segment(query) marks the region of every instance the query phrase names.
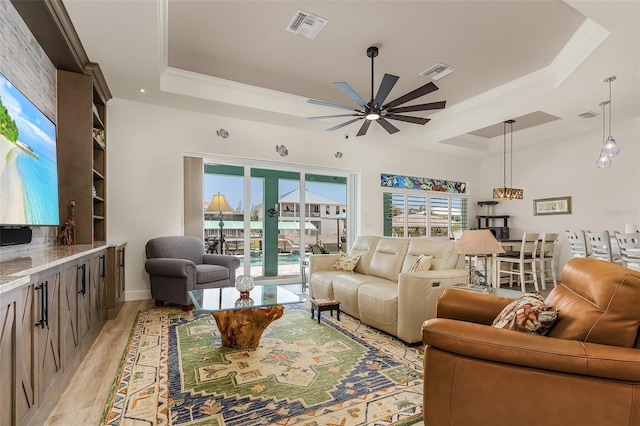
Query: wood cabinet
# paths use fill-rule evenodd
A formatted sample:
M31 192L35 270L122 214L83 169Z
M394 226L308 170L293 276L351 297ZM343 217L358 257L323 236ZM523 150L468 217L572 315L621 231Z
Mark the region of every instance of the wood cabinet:
M0 425L40 425L44 423L57 402L101 330L107 318L107 305L108 247L91 253L31 275L28 284L0 294L0 375L2 382L0 389Z
M107 262L108 250L103 251L93 255L91 264L90 297L90 301L91 307L90 311L93 315L92 319L91 328L95 331L99 331L107 320L107 312L108 308L107 303Z
M37 349L36 368L37 407L39 408L46 404L49 398L58 399L54 390L63 372L62 351L62 344L60 329L61 320L60 299L61 292L60 283L60 271L56 268L39 274L35 288L35 306L36 322L34 323Z
M68 204L72 199L75 203L76 244L85 244L106 240L106 106L107 99L96 75L99 70L97 64L90 63L86 68L85 73L80 73L58 70L58 108L57 147L59 178L60 216L62 224L68 216Z
M34 372L35 364L32 358L32 346L27 346L27 353L23 356L22 324L24 304L27 299L23 299L23 289L30 298L29 306L33 304L33 285L28 285L21 288L0 295L0 376L2 380L2 386L0 386L0 425L12 425L18 423L35 403L34 384ZM26 392L20 392L23 374L28 382ZM27 338L25 344L32 345L34 339ZM28 331L33 332L32 324ZM32 313L28 312L25 314L29 317ZM27 371L23 371L25 363Z
M59 268L52 268L31 277L29 284L2 295L3 304L0 308L4 324L0 349L0 370L4 385L0 387L1 399L0 424L38 424L41 419L35 420L39 409L48 404L52 407L58 399L61 392L56 388L63 374L62 349L60 297L61 293Z
M116 318L124 302L125 290L125 252L126 242L115 246L110 247L108 251L107 264L107 299L108 319Z

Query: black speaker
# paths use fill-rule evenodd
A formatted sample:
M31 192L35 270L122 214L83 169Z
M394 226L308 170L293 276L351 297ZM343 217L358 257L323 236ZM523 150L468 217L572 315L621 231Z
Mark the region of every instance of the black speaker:
M21 244L27 244L31 243L32 239L32 229L28 227L14 226L2 226L0 229L0 246L5 246Z

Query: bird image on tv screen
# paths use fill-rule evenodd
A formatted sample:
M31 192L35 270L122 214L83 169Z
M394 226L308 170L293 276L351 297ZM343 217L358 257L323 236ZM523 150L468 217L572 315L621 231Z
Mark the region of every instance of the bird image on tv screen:
M56 125L44 114L4 76L0 73L0 225L59 225L57 160L56 151Z

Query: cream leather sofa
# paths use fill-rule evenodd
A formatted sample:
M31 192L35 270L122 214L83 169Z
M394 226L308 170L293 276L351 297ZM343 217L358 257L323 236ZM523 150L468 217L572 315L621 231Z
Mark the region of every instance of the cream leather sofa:
M332 298L340 301L340 310L358 319L368 325L393 335L408 343L416 343L422 341L422 325L425 320L436 317L436 302L443 290L459 282L465 282L467 274L464 264L464 256L451 253L455 244L453 241L424 238L400 238L369 236L361 236L354 242L349 255L362 255L353 272L335 271L330 269L337 259L337 254L311 255L309 264L310 290L312 298ZM433 261L429 271L409 272L410 267L420 255L433 255Z

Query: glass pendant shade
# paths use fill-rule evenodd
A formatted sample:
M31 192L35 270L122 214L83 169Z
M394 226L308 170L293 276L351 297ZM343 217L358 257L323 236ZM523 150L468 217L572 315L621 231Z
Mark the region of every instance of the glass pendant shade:
M599 168L607 168L611 166L612 165L612 161L610 157L605 155L600 155L596 163L596 167Z
M605 155L608 157L613 157L618 156L620 152L620 148L613 137L609 136L605 142L601 151L601 155Z

